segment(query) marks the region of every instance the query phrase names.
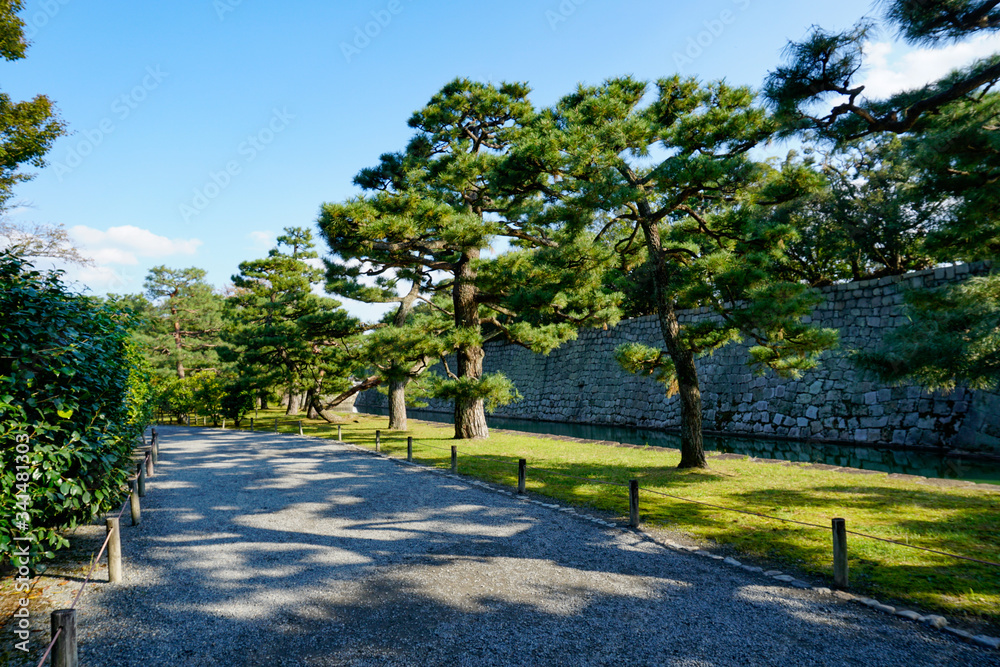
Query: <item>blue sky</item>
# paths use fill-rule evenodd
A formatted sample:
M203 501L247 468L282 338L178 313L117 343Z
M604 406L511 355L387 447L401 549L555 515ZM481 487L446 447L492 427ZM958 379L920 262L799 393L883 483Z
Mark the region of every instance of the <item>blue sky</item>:
M830 29L846 28L871 9L870 0L843 0L836 3L748 0L706 0L699 2L572 0L485 2L430 2L426 0L380 0L346 3L312 0L185 0L173 3L64 0L29 0L23 15L32 45L25 60L0 64L0 88L18 100L42 93L55 100L72 133L58 141L48 155L49 165L15 192L20 206L9 213L13 220L64 224L98 265L70 269L68 276L92 294L138 292L150 266L202 267L217 287L227 283L240 261L264 255L284 226L313 226L320 204L357 194L350 179L382 153L401 149L411 135L405 120L447 81L459 76L492 81L528 81L537 105L549 105L578 85L628 73L649 80L676 73L758 86L789 39L802 39L814 23ZM970 57L971 51L940 56L901 48L887 34L877 48L873 78L886 87L905 85L945 62ZM355 314L370 315L372 310L351 306Z

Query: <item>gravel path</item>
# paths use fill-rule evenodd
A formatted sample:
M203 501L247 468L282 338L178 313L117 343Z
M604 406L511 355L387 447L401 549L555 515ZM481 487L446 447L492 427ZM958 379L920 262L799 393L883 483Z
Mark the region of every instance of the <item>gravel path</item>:
M783 587L771 579L660 546L640 533L598 526L568 512L527 502L438 473L377 457L331 441L287 435L161 428L161 460L144 501L142 525L133 528L123 521L124 585L97 584L84 595L78 617L81 666L423 665L1000 665L1000 653L958 642L941 633L809 591Z

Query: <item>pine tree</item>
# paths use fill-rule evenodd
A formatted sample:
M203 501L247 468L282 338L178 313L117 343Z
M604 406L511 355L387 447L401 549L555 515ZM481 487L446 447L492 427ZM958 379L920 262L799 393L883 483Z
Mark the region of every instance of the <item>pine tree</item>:
M953 202L929 195L918 169L909 157L901 140L893 135L881 135L823 152L823 161L817 167L824 180L824 186L808 196L779 207L775 213L776 219L798 230L798 237L786 245L790 274L815 286L828 285L837 281L870 279L924 269L932 265L934 260L926 246L929 235L953 214Z
M247 384L260 388L281 386L288 396L287 415L294 415L300 411L299 397L306 391L308 403L322 391L339 390L346 381L340 378L338 362L341 356L337 346L339 340L357 332L357 322L344 311L337 300L315 295L312 288L321 282L322 271L309 261L318 259L309 229L290 227L277 240L278 245L265 258L242 262L239 266L240 273L232 277L236 293L228 299L227 326L224 336L231 347L226 356L236 359Z
M367 194L341 204L324 204L318 224L330 248L352 276L385 274L388 270L422 271L428 278L421 287L426 294L449 294L451 304L439 305L453 321L453 329L443 342L443 348L457 355L456 369L443 364L448 380L436 385L437 396L455 401L455 438L487 438L485 408L514 399L516 392L505 376L483 374L484 341L502 337L545 353L575 335L576 327L615 319L614 303L580 267L588 257L576 257L576 271L566 268L565 260L571 253L554 251L566 242L553 220L532 215L539 201L531 185L501 171L505 158L534 114L524 84L485 84L458 79L447 85L408 121L417 132L404 152L383 155L378 166L361 171L354 180ZM519 250L487 261L482 253L502 237L510 240Z
M165 266L151 268L144 282L145 295L153 306L146 316L139 338L149 352L149 358L157 375L162 378L175 377L183 380L189 372L206 370L217 371L220 367L217 349L221 342L223 298L204 280L206 272L200 268L172 269Z
M652 275L656 308L665 350L634 344L618 349L617 360L627 371L653 374L681 397L682 467L704 467L701 396L695 359L745 336L756 343L750 350L752 363L792 375L815 365L818 353L835 343L836 331L817 329L800 323L818 299L803 283L781 279L778 273L784 259L781 246L794 236L794 230L769 221L770 206L799 196L814 184L815 174L805 165L790 160L777 167L753 159L748 152L770 138L777 127L749 90L718 83L701 86L696 80L674 77L658 81L654 101L644 106L647 84L625 76L595 87L582 87L562 99L540 125L539 136L520 159L523 165L537 164L549 173L549 188L555 190L552 216L584 220L599 229L596 238L613 238L615 250L623 257L642 256ZM677 310L698 306L711 307L718 317L692 325L681 325Z
M407 430L407 387L433 365L442 352L441 336L452 328L450 321L441 317L428 317L426 313L416 315L414 310L422 301L429 304L429 300L421 296L421 286L430 279L424 270L399 269L393 278L378 277L374 286L362 283L354 273L341 264L328 260L328 291L370 303L398 303L395 311L386 315L382 322L371 326L371 331L359 339L356 347L359 364L375 370L376 375L363 380L356 386L368 388L387 385L390 430ZM397 286L401 280L409 282L410 288L403 293Z

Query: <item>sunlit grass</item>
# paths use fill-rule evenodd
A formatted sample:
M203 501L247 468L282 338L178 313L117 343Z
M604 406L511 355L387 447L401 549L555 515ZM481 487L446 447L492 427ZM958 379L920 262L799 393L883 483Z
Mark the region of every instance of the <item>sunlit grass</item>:
M820 470L796 463L766 464L708 454L710 470L677 470L679 451L659 448L629 448L495 432L486 440L453 440L453 427L410 421L408 432L389 432L385 416L345 415L341 425L343 440L374 450L376 430L381 429L381 451L393 457L406 457L407 435L414 438L414 459L421 464L449 468L451 445L459 446L459 473L510 487L516 486L518 458L528 459L526 490L570 504L610 512L624 520L629 508L626 485L631 478L640 480L640 511L644 524L678 530L699 539L725 545L740 557L760 560L760 564L793 569L829 584L832 580L831 518L843 517L849 530L951 553L1000 563L1000 493L987 493L977 489L945 488L890 478L885 474L852 474ZM1000 623L1000 567L978 564L849 534L851 590L922 611ZM770 519L730 512L656 495L656 491L684 498L823 526L818 530ZM302 420L305 435L336 438L337 427L322 421ZM286 419L279 411L260 411L257 423L272 431L274 417ZM279 425L281 433L298 433L295 421ZM609 482L613 485L567 478L553 473Z

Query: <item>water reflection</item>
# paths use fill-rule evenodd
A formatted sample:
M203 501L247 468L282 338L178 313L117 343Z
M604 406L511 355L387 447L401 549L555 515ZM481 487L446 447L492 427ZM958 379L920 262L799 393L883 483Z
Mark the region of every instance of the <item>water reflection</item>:
M857 446L725 436L705 436L705 449L728 453L736 453L753 457L826 464L868 470L1000 484L1000 462L974 460L943 456L932 452L874 448ZM678 434L636 428L524 420L487 416L488 425L492 428L506 429L541 434L559 435L591 440L617 442L679 449L680 439ZM413 418L444 423L454 423L451 414L409 409L408 414ZM359 407L359 411L380 415L388 414L386 409Z

